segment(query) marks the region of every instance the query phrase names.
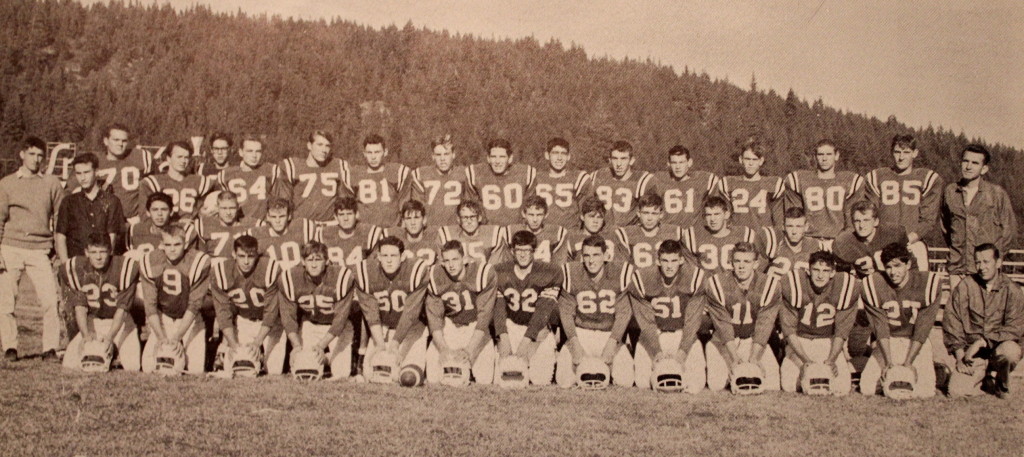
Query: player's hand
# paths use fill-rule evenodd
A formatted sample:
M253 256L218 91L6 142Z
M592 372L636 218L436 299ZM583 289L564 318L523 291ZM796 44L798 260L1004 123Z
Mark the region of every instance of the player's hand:
M686 360L688 356L685 352L681 351L677 351L673 353L672 352L672 356L681 364L679 365L686 366Z
M512 355L511 346L507 339L499 339L497 346L497 350L498 354L501 358L507 357Z
M464 349L460 349L451 351L451 355L452 359L460 362L469 363L470 361L470 355L468 351Z
M170 347L173 352L179 357L184 357L184 350L183 346L181 342L177 340L172 340L162 343L166 346Z
M915 232L908 232L907 235L908 241L908 245L912 244L920 240L920 236Z
M606 348L601 355L601 359L606 365L611 366L613 362L617 350L609 350Z
M839 376L839 372L837 363L834 360L827 363L828 367L829 366L834 377L838 377Z
M314 354L318 364L325 364L326 360L326 356L324 348L318 345L314 345L311 349Z
M962 359L958 359L956 362L956 370L961 373L967 375L973 375L973 359L967 359L966 356Z
M868 275L874 272L874 261L870 256L865 256L855 261L856 268L860 274L864 275Z

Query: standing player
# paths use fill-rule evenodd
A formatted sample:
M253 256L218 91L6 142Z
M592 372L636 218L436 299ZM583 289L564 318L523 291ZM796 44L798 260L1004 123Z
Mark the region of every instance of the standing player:
M943 180L938 174L928 168L914 168L914 162L919 153L916 140L912 135L897 135L892 138L891 149L893 160L893 166L875 169L865 176L867 197L878 209L878 217L885 225L897 225L905 228L909 241L909 248L917 261L918 269L927 270L928 266L927 248L923 241L933 232L939 221L939 212L942 198Z
M745 242L753 244L757 241L755 231L747 227L730 227L730 219L731 213L728 201L717 195L706 199L703 205L704 219L704 225L700 227L691 227L683 231L682 236L683 243L689 254L693 256L703 269L713 272L732 269L731 261L731 252L738 243Z
M279 168L280 175L275 183L275 194L290 201L292 206L292 216L297 219L306 219L319 223L329 221L332 217L333 202L343 184L341 177L348 166L346 162L331 155L332 135L322 131L315 131L310 134L306 145L308 153L305 160L290 157L283 160Z
M584 358L597 358L610 367L611 381L615 385L628 387L634 384L634 363L627 346L622 344L627 325L632 317L632 313L628 290L634 271L630 264L623 262L609 264L605 262L607 246L604 239L595 235L584 240L580 261L562 265L563 282L559 304L560 322L566 341L558 355L556 379L559 386L567 388L577 384L576 368Z
M140 196L145 199L153 193L160 192L170 195L174 204L172 209L173 213L185 220L190 221L199 214L199 204L207 194L213 189L214 179L203 175L188 173L192 154L192 146L185 142L179 141L169 144L166 148L169 166L166 174L158 174L149 176L144 179Z
M577 222L578 203L590 178L586 171L567 167L571 157L569 143L565 139L557 137L548 141L544 155L548 165L547 169L538 173L536 181L535 193L544 198L547 204L549 214L547 220L555 226L567 227Z
M401 220L398 228L384 228L384 236L394 236L403 242L405 246L402 259L418 258L427 262L428 265L433 265L437 256L436 241L434 237L430 235L426 229L425 208L423 203L414 199L404 202L400 210Z
M648 172L632 169L636 159L631 143L624 141L617 141L612 145L607 158L610 168L596 170L590 175L589 188L586 195L595 195L603 204L608 221L607 225L614 228L630 225L635 217L635 203L639 196L639 191L652 176ZM581 217L583 208L581 203Z
M804 208L808 222L807 236L818 239L827 249L831 249L833 240L848 225L850 205L862 198L864 179L852 171L836 171L835 167L840 157L840 153L833 141L825 139L818 142L815 146L814 159L816 170L799 170L791 172L786 178L787 193L785 203L785 208L796 207Z
M235 193L243 219L254 221L262 220L266 214L266 203L271 196L279 171L277 165L263 163L263 140L255 136L245 136L240 140L239 153L242 162L235 166L231 166L221 171L216 177L220 188Z
M217 214L213 216L201 216L194 221L195 232L198 236L199 248L204 250L210 256L216 258L227 258L230 254L228 247L240 236L250 234L254 227L250 219L243 219L239 209L238 197L232 191L224 190L217 195Z
M665 225L661 223L664 213L664 203L660 196L653 194L648 194L641 197L638 204L638 213L639 225L633 225L619 228L616 232L619 242L620 259L627 259L638 269L650 267L655 264L655 257L661 243L666 240L681 240L683 231L680 227L672 225Z
M784 210L783 227L783 236L779 237L773 227L765 227L762 232L764 237L765 252L771 262L769 266L775 273L781 276L786 274L795 269L809 269L809 256L813 253L823 249L821 243L816 239L805 236L807 229L807 220L803 208L793 207Z
M650 180L638 187L637 197L650 193L655 193L662 196L666 212L665 222L682 227L691 227L699 224L701 217L701 209L703 202L719 188L718 177L709 172L696 170L692 170L693 160L690 152L685 146L675 145L668 152L668 171L655 172Z
M210 141L210 154L197 166L197 174L205 176L215 176L232 166L230 154L233 142L230 136L224 133L217 132L212 135Z
M130 224L138 223L145 209L141 207L146 198L139 195L139 189L143 179L152 172L152 156L144 149L128 150L129 134L127 127L116 123L105 127L103 141L106 153L99 156L99 165L96 173L104 188L109 188L121 202L124 214Z
M527 361L530 382L535 385L551 385L555 364L555 347L557 336L553 333L551 323L563 279L560 268L545 262L535 261L533 255L537 244L535 235L527 230L513 234L511 241L514 260L499 264L494 268L499 300L495 303L494 327L498 340L498 350L499 360L514 356Z
M615 261L615 245L612 240L615 235L612 227L608 225L606 217L607 212L606 206L598 197L588 196L581 201L580 212L581 226L568 231L566 238L566 253L569 260L577 260L583 244L583 240L593 235L599 235L603 238L609 247L605 252L607 262Z
M63 362L64 367L75 369L81 368L83 344L100 340L111 351L115 348L121 366L127 371L140 371L140 343L137 328L127 312L135 296L138 279L138 264L131 258L113 255L109 238L99 233L93 233L88 237L84 255L73 257L59 271L59 277L65 289L68 303L73 308L80 332L69 343Z
M409 198L410 187L408 181L410 170L405 165L384 161L388 154L384 138L375 134L366 137L363 142L363 156L366 161L365 165L352 164L345 172L342 179L346 186L346 190L352 194L363 208L361 212L364 223L382 227L391 227L397 225L399 206Z
M884 382L890 369L898 365L912 368L916 375L913 385L913 396L917 398L928 398L935 394L936 380L931 346L927 340L937 312L942 306L943 275L936 273L911 269L911 255L905 245L891 244L883 249L881 254L884 270L868 276L863 282L862 299L876 339L871 355L862 373L860 385L861 394L875 395L880 380Z
M317 239L328 246L329 260L333 263L350 268L356 268L363 260L367 259L376 248L378 242L384 236L381 228L364 222L358 209L358 203L354 197L343 197L335 200L333 206L336 220L336 224L321 227Z
M631 293L634 298L633 313L642 333L640 344L635 347L635 384L641 388L650 388L653 362L663 357L674 357L683 368L682 381L686 393L697 393L704 388L706 381L704 348L697 337L704 315L704 297L701 288L706 276L705 271L685 261L682 244L676 240L666 240L657 248L655 265L638 269L632 280Z
M205 302L204 298L209 291L210 257L200 250L187 248L185 231L180 225L170 225L164 232L160 248L145 255L140 263L143 298L150 335L143 350L142 359L142 370L147 373L156 371L158 347L164 345L174 346L179 355L183 354L187 363L187 371L192 374L200 374L204 371L206 351L203 324L193 322Z
M482 211L481 205L474 200L465 200L457 206L457 213L459 217L459 226L445 226L438 229L439 239L442 246L453 239L461 242L468 256L483 263L487 263L496 250L501 246L503 236L501 228L495 225L481 225Z
M252 231L259 244L271 258L276 260L285 271L302 262L301 247L316 239L317 228L312 221L302 218L296 219L292 217L291 206L287 199L273 198L268 201L267 208L267 214L263 223Z
M758 252L752 243L742 242L736 244L731 254L732 270L710 274L705 284L705 293L709 313L715 328L715 335L706 347L706 357L709 389L713 391L722 390L737 366L748 362L757 364L762 372L762 390L780 390L779 365L772 351L766 349L768 339L775 326L778 308L777 291L781 279L773 274L763 274L758 271Z
M459 165L454 165L455 155L449 134L441 138L431 142L432 157L434 164L420 167L412 172L412 184L413 198L422 202L427 209L431 218L431 223L439 227L459 224L456 207L460 204L468 188L466 167Z
M757 230L763 227L774 227L782 223L783 197L786 191L782 177L760 175L765 161L765 153L763 145L755 141L744 144L738 160L743 169L743 175L727 176L720 180L722 192L730 201L733 208L732 225Z
M516 221L524 201L525 196L532 192L536 177L536 168L526 164L514 163L511 144L506 139L494 139L487 144L487 164L471 164L467 169L467 180L470 188L481 203L486 213L486 223L502 226L510 225Z
M794 269L783 277L781 288L781 304L779 308L779 321L783 336L787 343L786 356L782 361L780 371L781 387L784 392L796 392L804 371L810 364L821 363L829 366L832 371L831 394L844 395L851 391L851 366L845 353L846 339L853 325L857 311L856 304L860 288L857 279L849 274L836 271L836 258L826 251L817 251L810 256L809 269Z
M506 244L511 244L510 235L524 229L530 231L536 236L538 245L534 256L536 260L559 263L563 261L565 257L564 248L567 232L562 226L548 223L548 213L549 207L544 198L538 195L530 195L526 200L522 209L522 218L524 223L510 225L505 229L506 239ZM501 262L512 258L511 248L504 250Z

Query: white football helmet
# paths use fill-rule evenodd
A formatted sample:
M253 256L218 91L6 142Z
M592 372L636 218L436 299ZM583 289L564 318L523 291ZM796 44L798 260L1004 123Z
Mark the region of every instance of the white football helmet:
M258 353L254 354L249 351L243 349L235 351L232 357L230 369L234 376L238 377L253 378L257 377L262 369L262 360Z
M686 388L683 380L684 366L674 357L662 357L654 362L652 368L651 381L651 385L654 390L667 393L681 392Z
M292 372L295 379L303 381L314 381L322 379L324 370L324 365L315 351L298 349L292 353Z
M381 350L374 353L371 359L370 368L368 375L368 381L372 383L385 384L391 383L395 381L397 375L398 367L397 356L392 352L385 350Z
M603 390L607 388L610 383L610 367L600 359L595 357L584 357L580 362L576 369L577 381L577 385L585 390Z
M529 385L529 367L528 362L523 357L512 356L501 358L498 362L495 383L500 386L510 388L523 388Z
M160 344L156 351L156 362L155 369L156 373L168 376L172 376L179 375L184 372L186 361L183 347L180 343Z
M886 397L898 400L906 400L914 397L914 385L917 380L916 372L910 367L901 365L897 365L888 369L885 374L882 384L883 392Z
M81 369L86 372L95 373L104 373L110 370L112 358L112 346L100 340L93 340L82 344L81 355Z
M440 362L442 371L440 384L455 387L463 387L469 385L470 379L471 366L469 362L459 357L448 357Z
M755 363L747 362L739 364L732 370L731 377L731 389L734 394L745 395L752 395L761 393L763 390L763 385L764 381L761 367Z
M818 396L831 395L833 392L833 386L834 378L832 369L828 364L813 362L804 365L801 373L800 384L801 390L808 395Z

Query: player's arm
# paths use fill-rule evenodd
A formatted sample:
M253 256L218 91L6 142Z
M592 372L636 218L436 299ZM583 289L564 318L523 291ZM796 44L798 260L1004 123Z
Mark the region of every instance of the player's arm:
M507 306L503 294L497 294L494 307L493 320L492 318L495 335L498 340L497 349L499 356L504 357L508 356L512 354L511 347L507 330Z
M732 323L731 314L724 302L724 294L718 281L715 276L710 276L705 284L705 296L708 314L711 319L715 331L713 338L723 345L734 364L736 364L746 361L739 357L736 346L734 329Z
M760 361L767 344L768 339L774 330L778 313L779 305L778 294L774 291L769 291L768 297L756 314L756 320L754 326L754 331L752 337L752 346L750 354L750 360L756 363ZM778 278L769 278L765 287L773 289L777 286ZM774 280L775 284L771 284Z
M999 226L1000 230L997 238L994 244L998 247L1001 252L1007 252L1014 240L1017 230L1017 222L1012 203L1007 193L1003 189L999 188L997 194L998 201L997 204L999 219Z
M476 298L477 316L477 320L475 328L469 342L466 344L466 349L472 360L476 360L477 357L482 350L486 341L490 336L489 330L495 305L497 293L494 283L492 268L488 267L488 272L485 273L485 281L486 287L478 293Z
M558 307L562 330L572 357L574 365L579 363L586 354L585 350L580 343L577 337L575 323L575 319L577 308L576 300L569 294L563 291L558 301Z
M864 309L881 355L884 362L884 367L886 368L894 364L891 358L890 343L890 334L888 320L885 310L880 307L880 304L876 304L869 298L868 283L879 276L873 275L864 281L863 293L861 299L864 304Z
M919 206L919 212L918 221L907 228L908 234L911 243L918 241L939 224L939 216L942 196L941 196L944 185L943 178L937 173L931 172L926 176L926 181L923 185L921 200Z
M277 302L279 306L279 316L281 324L287 337L293 348L303 348L303 342L299 332L298 317L298 307L294 298L289 296L281 290L277 298Z
M623 338L628 324L632 317L632 313L629 295L625 292L620 292L616 298L615 309L615 318L609 336L602 353L602 358L606 364L610 365L619 349L619 346Z
M546 289L539 296L536 302L536 308L527 327L526 332L521 340L516 352L517 355L528 359L534 354L539 344L537 339L541 331L551 325L552 317L559 315L556 311L558 305L556 300L556 296L551 296L550 289Z
M690 298L685 309L681 340L678 348L676 348L676 356L680 363L684 364L689 352L694 344L697 340L700 327L707 312L707 298L702 294L698 294Z
M856 320L858 306L855 300L850 305L843 309L837 310L833 324L833 335L829 355L825 362L834 367L845 349L847 340Z
M182 318L179 322L177 328L170 332L170 341L177 342L182 339L199 314L204 303L205 296L209 293L210 287L209 272L210 266L208 256L200 261L200 270L197 277L194 281L189 292L189 305Z
M404 308L394 333L395 337L388 341L389 350L397 353L400 343L403 342L408 335L414 324L420 320L423 314L423 305L426 294L426 286L421 286L407 296Z
M376 347L381 348L385 347L382 328L380 318L379 304L377 299L363 288L367 286L362 282L366 279L360 279L359 286L354 288L355 298L360 307Z
M787 175L784 180L785 189L783 197L783 201L784 209L795 207L803 208L804 206L796 172L794 171Z
M67 233L71 228L70 213L68 209L68 200L64 200L61 204L57 212L54 234L55 250L59 260L62 264L67 262L70 259L67 244Z
M855 174L849 185L853 188L848 193L845 200L843 209L844 217L844 228L852 227L852 206L858 201L865 199L865 187L863 177Z
M234 324L232 302L228 294L222 287L222 285L215 283L210 289L210 293L214 308L216 320L220 328L224 338L231 350L235 350L239 345L237 337L237 332Z
M634 270L634 274L630 280L628 291L632 309L632 314L641 332L640 337L641 342L651 355L656 355L662 351L660 344L660 332L656 324L655 315L652 304L644 295L639 273Z
M432 293L428 293L424 300L424 306L426 314L428 327L434 344L442 355L447 353L450 349L444 336L444 323L445 307L441 299L436 295Z
M797 335L798 321L798 315L797 310L788 304L783 304L778 311L779 324L783 337L787 343L787 352L792 351L802 363L807 363L811 361L810 358ZM813 306L813 304L809 304L805 306Z
M929 273L927 276L928 280L931 285L927 290L937 289L930 297L926 297L927 305L919 311L916 319L913 325L913 332L911 336L911 342L904 365L911 366L918 355L922 347L927 341L931 330L934 325L936 316L943 303L943 295L940 291L944 288L942 284L947 282L944 276L934 273Z

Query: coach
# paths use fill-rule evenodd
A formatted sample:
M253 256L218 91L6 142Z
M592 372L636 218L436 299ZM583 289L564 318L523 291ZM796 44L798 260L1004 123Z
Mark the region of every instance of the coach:
M85 253L85 247L91 233L98 233L108 235L113 246L126 221L119 199L110 192L102 190L96 178L96 173L99 163L98 157L91 153L85 153L74 158L71 164L80 188L66 197L61 203L57 216L55 234L56 252L62 264L71 258Z
M34 286L43 314L42 344L44 361L54 361L58 359L56 353L60 338L55 275L50 263L49 254L54 244L51 222L63 196L62 186L56 176L40 174L46 144L41 139L29 136L24 143L24 149L18 153L23 165L15 173L0 179L0 340L6 361L17 360L17 323L14 316L14 312L20 278L23 271L29 275Z

